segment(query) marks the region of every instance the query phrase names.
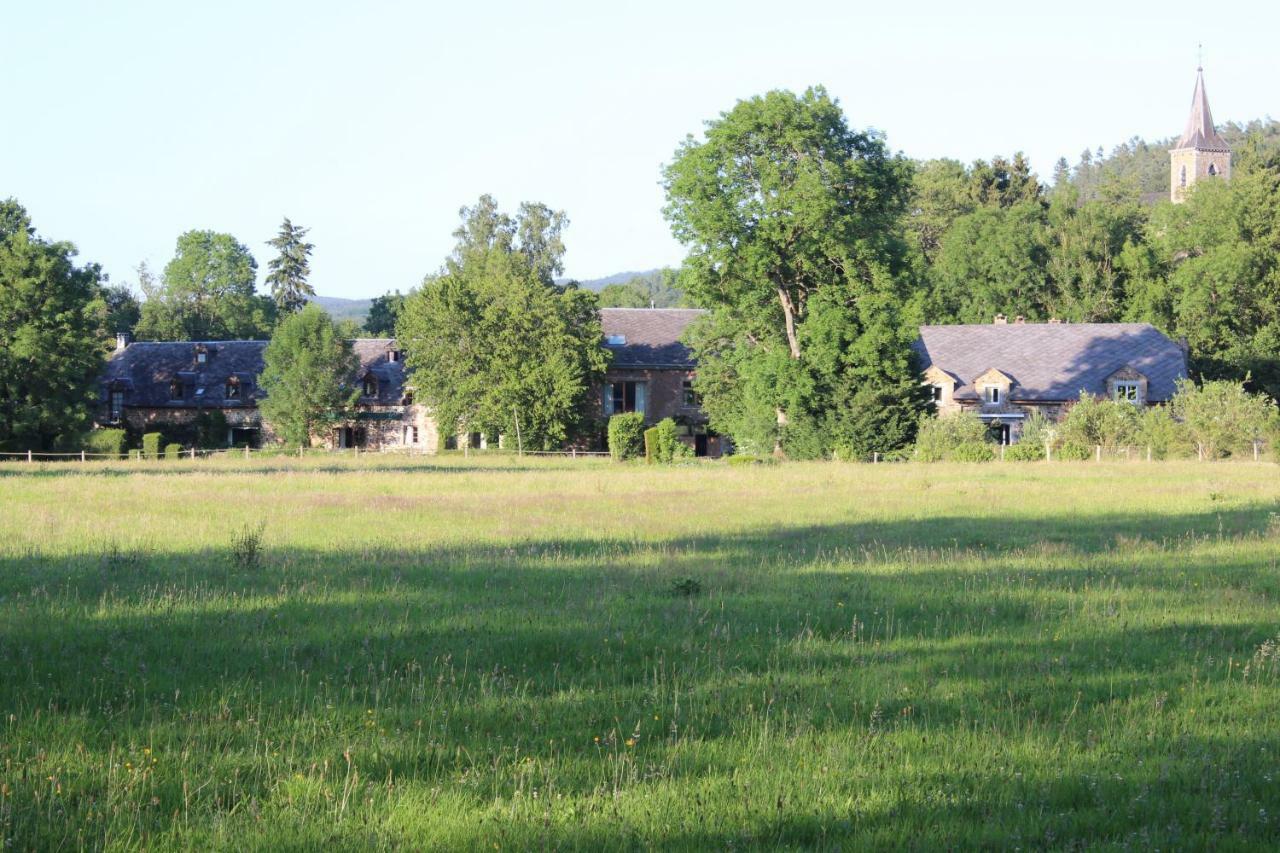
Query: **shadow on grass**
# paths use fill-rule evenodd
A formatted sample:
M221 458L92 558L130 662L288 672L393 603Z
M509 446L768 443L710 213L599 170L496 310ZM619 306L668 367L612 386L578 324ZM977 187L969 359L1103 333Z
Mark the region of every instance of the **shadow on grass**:
M920 842L958 837L996 841L1027 825L1040 833L1028 843L1053 845L1053 837L1122 842L1134 827L1154 827L1169 840L1171 814L1154 803L1192 796L1209 770L1235 811L1260 800L1274 813L1280 797L1262 781L1270 740L1253 742L1250 706L1218 709L1219 742L1197 734L1176 743L1150 740L1191 690L1231 678L1225 662L1245 660L1278 629L1274 608L1280 585L1266 532L1270 506L1251 506L1197 514L1037 520L957 517L760 530L739 535L683 537L645 545L606 539L572 539L416 550L365 549L342 552L273 548L258 568L236 567L230 553L109 553L0 559L0 709L26 720L41 711L40 737L54 738L58 719L75 720L77 743L101 753L129 740L216 741L235 754L253 753L256 738L287 738L297 720L310 721L316 755L335 762L345 748L371 778L450 788L473 772L492 777L491 796L509 796L516 783L515 756L556 768L558 791L584 797L600 790L602 754L635 731L646 761L666 763L670 780L731 779L753 743L770 743L801 764L831 759L784 745L829 736L864 744L885 775L908 757L925 764L946 738L971 739L979 726L999 753L1004 738L1072 761L1073 771L1054 780L1051 767L1009 754L993 764L975 753L957 781L941 774L882 811L777 806L743 814L746 828L684 825L648 840L679 847L825 843L847 837ZM1217 821L1208 802L1171 815L1190 831ZM1036 795L1043 801L1035 819L1014 818L1013 803ZM956 804L928 801L929 785L957 786ZM1090 738L1110 726L1109 754L1091 752ZM166 815L184 794L167 787L156 794ZM675 581L692 576L703 590L680 595ZM568 846L591 846L598 835L563 835ZM271 780L263 778L253 795L268 797ZM905 737L883 756L877 743ZM957 822L953 837L939 820Z

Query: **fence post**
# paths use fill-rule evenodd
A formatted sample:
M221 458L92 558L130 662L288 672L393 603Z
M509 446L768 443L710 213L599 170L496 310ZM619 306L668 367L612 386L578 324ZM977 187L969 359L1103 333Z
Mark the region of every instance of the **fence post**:
M1151 462L1153 453L1152 452L1152 446L1149 444L1147 448L1147 462Z
M193 446L190 450L190 457L193 461L196 457L196 448Z
M32 451L28 448L27 455L27 459L28 463L33 462L33 455Z
M1005 446L1003 443L1000 446L1000 460L1003 462L1005 459L1006 444Z
M86 460L86 453L87 452L82 449L80 453L80 460L82 463L87 461Z
M1101 453L1102 449L1101 445L1096 445L1096 461L1100 463L1102 460L1102 455Z
M244 455L245 459L250 459L250 449L247 444L244 449Z
M1048 442L1045 443L1046 459L1047 463L1052 461L1052 444Z
M571 448L571 458L576 459L576 447L572 447L574 448Z
M1253 452L1254 460L1256 463L1259 459L1259 443L1256 438L1253 442Z
M873 452L873 464L877 464L878 462L878 452Z

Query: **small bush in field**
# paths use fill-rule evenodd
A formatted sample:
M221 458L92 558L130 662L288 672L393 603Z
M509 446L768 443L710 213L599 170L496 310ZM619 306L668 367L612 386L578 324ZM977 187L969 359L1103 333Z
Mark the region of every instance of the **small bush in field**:
M263 552L263 537L265 529L265 522L261 522L256 525L247 524L237 533L233 537L231 545L231 552L234 565L241 569L251 569L256 568L260 565Z
M701 582L695 578L689 577L676 579L671 586L671 594L678 597L693 597L701 594L703 590Z
M165 445L164 454L165 459L172 460L179 459L182 451L182 445L177 443L170 443Z

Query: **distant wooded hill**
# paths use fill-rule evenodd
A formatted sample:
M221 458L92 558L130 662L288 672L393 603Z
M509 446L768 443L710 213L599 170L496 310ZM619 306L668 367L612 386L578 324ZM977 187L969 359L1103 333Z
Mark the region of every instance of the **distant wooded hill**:
M1085 150L1073 168L1064 157L1058 161L1053 178L1055 186L1068 179L1076 188L1082 201L1098 198L1105 187L1114 187L1124 193L1166 198L1169 192L1170 170L1169 150L1178 140L1174 137L1148 142L1136 136L1112 149L1108 155L1100 145L1095 151ZM1234 122L1219 126L1220 135L1229 143L1236 159L1252 145L1267 149L1280 146L1280 122L1267 118L1253 120L1244 125Z

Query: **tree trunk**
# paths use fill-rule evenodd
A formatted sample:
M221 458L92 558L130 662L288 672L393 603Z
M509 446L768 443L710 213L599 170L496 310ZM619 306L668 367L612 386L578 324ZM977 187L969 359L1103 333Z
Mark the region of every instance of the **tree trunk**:
M802 356L800 350L795 327L795 311L793 303L784 286L778 285L777 292L784 314L785 329L791 358L797 360Z

